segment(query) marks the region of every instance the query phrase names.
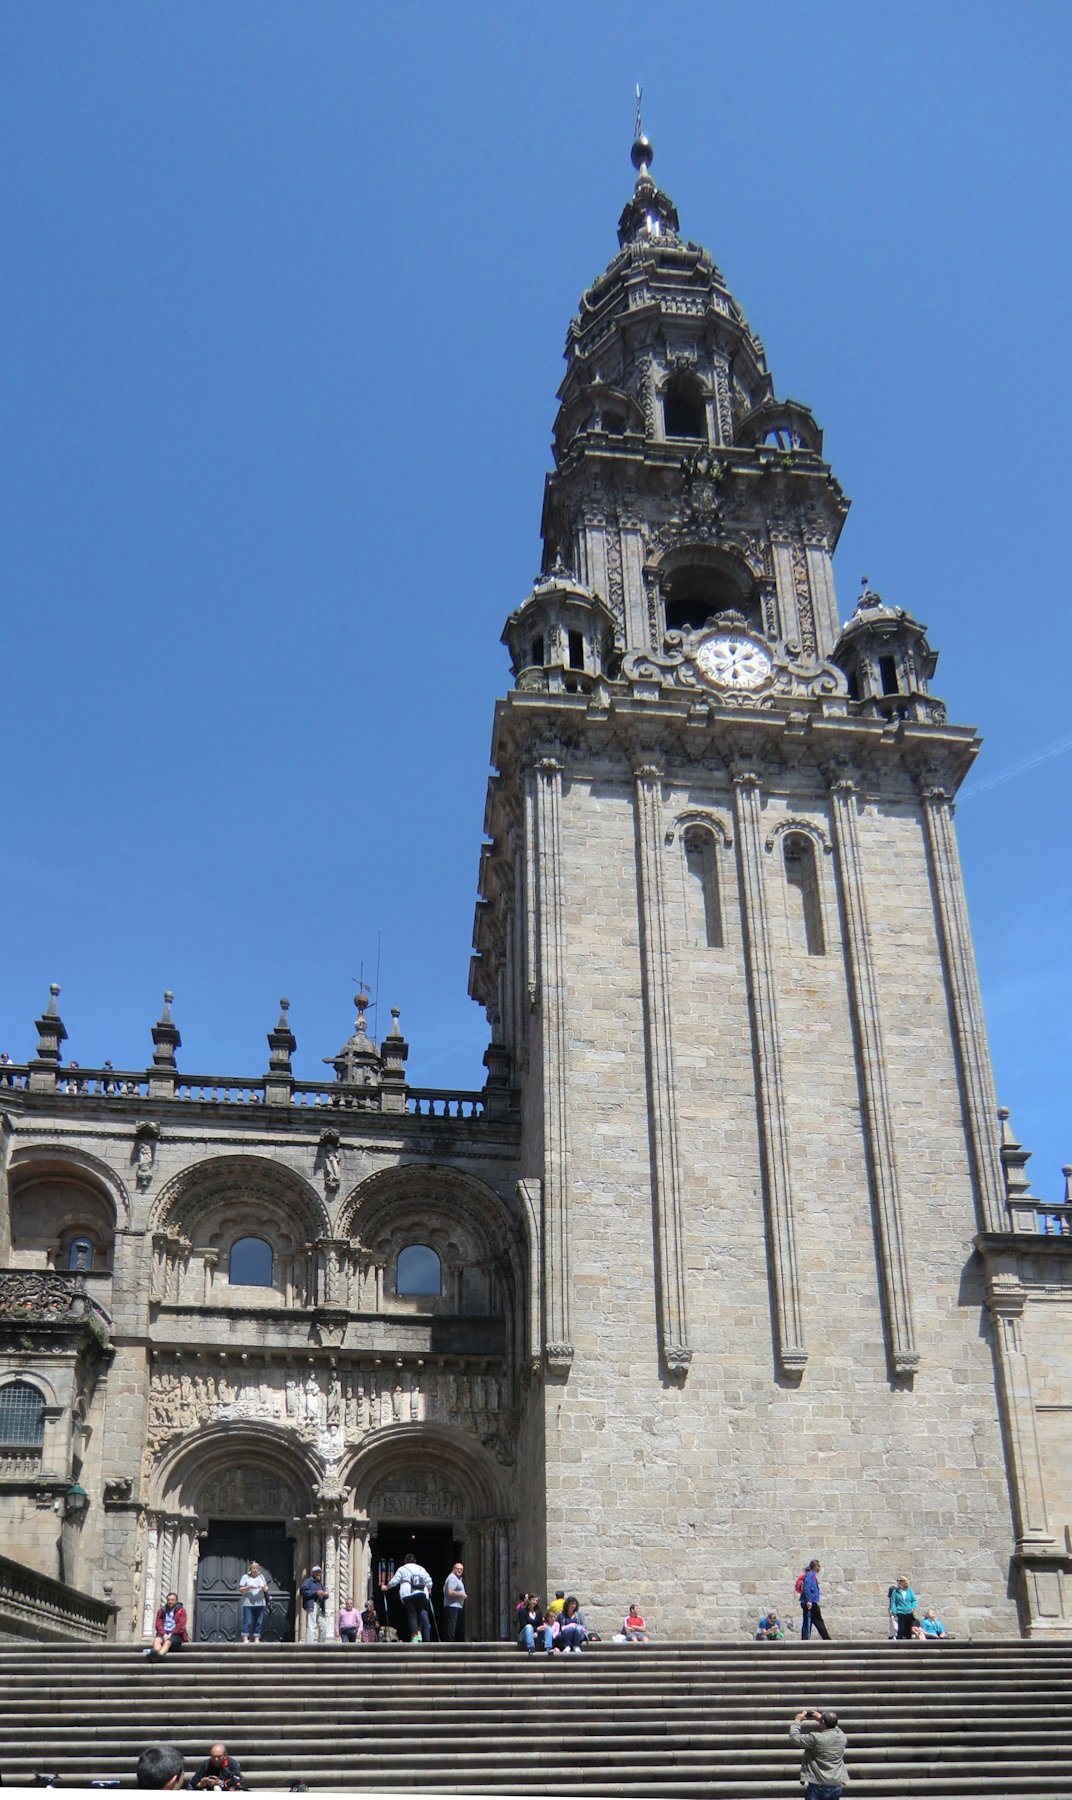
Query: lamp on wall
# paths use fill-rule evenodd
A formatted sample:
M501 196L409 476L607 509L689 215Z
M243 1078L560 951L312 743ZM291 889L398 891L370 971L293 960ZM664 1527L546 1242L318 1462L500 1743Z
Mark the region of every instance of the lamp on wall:
M73 1520L79 1519L84 1515L90 1504L90 1497L80 1483L76 1481L67 1490L64 1500L64 1517Z

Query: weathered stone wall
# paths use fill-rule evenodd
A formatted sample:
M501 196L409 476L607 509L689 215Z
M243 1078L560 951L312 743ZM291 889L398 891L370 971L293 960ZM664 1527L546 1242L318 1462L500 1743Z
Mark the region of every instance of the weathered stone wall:
M766 1602L793 1611L792 1580L810 1555L823 1559L831 1624L837 1634L884 1631L886 1588L901 1571L964 1632L1015 1631L1018 1619L1007 1592L1012 1535L993 1371L970 1244L976 1228L944 989L918 824L905 808L865 807L860 823L898 1164L900 1199L920 1369L891 1378L833 854L817 852L826 954L807 955L788 904L777 838L763 865L806 1368L798 1380L781 1372L774 1354L770 1278L737 863L722 858L725 948L699 948L689 942L676 839L663 861L691 1367L680 1382L661 1373L632 782L603 774L591 784L575 772L562 805L562 893L568 951L574 1361L566 1388L547 1387L548 1571L600 1602L604 1626L635 1596L664 1631L739 1634ZM791 818L832 836L825 793L765 797L762 831ZM663 800L665 826L690 805L731 818L730 788L695 779Z

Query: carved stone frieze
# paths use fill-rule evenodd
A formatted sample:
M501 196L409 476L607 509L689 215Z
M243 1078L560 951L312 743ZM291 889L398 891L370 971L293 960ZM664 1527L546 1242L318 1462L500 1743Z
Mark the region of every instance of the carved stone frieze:
M212 1424L283 1429L312 1451L329 1467L337 1463L348 1445L385 1426L429 1420L451 1425L480 1437L495 1433L510 1439L514 1433L512 1385L504 1365L470 1364L431 1367L426 1364L368 1358L341 1368L282 1363L255 1370L237 1363L204 1365L191 1358L179 1364L153 1367L148 1398L147 1448L151 1458L173 1442Z
M460 1518L464 1511L464 1504L458 1493L434 1473L407 1473L385 1479L373 1491L368 1504L369 1517L423 1520L450 1520Z
M220 1470L202 1489L199 1496L199 1511L202 1516L225 1518L292 1517L301 1510L299 1499L293 1489L273 1472L241 1466Z
M816 638L813 606L805 552L802 544L795 540L791 547L793 584L796 597L801 639L801 649L806 656L814 658L816 651Z

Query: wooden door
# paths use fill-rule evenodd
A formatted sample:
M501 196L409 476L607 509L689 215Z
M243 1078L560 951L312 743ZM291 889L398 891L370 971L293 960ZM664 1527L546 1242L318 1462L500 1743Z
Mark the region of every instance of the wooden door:
M244 1523L233 1521L212 1521L204 1541L198 1565L193 1638L197 1641L237 1642L241 1635L241 1599L237 1587L251 1560L258 1561L270 1584L271 1601L266 1612L262 1633L265 1641L290 1641L294 1634L293 1541L286 1537L284 1524L267 1521Z

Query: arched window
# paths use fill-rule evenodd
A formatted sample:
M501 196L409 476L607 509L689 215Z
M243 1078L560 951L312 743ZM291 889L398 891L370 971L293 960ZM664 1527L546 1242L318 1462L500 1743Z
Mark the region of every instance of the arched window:
M689 943L695 946L724 947L722 913L718 879L718 847L713 833L701 826L692 826L683 835L683 846L686 901L686 921Z
M94 1261L94 1247L92 1241L87 1237L79 1235L72 1238L68 1246L66 1260L68 1272L84 1272L92 1269Z
M694 378L684 374L675 374L667 384L663 396L665 437L707 440L706 413L703 394L699 384Z
M43 1442L45 1401L39 1389L24 1380L15 1380L0 1387L0 1445L16 1447L40 1446Z
M786 836L784 842L784 861L791 922L795 925L797 940L808 955L824 955L826 948L815 846L809 836L794 831Z
M229 1282L233 1285L268 1287L273 1286L273 1253L271 1245L263 1239L251 1236L238 1239L232 1245L229 1258Z
M412 1244L399 1251L396 1266L396 1294L401 1295L442 1296L442 1268L439 1255L432 1247L420 1244Z
M743 583L731 581L724 571L698 561L675 567L665 581L663 589L666 628L675 630L702 629L714 616L727 611L738 611L750 624L759 625L759 606L754 592L748 592Z

